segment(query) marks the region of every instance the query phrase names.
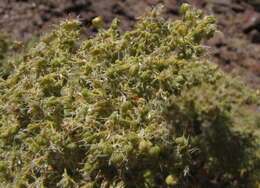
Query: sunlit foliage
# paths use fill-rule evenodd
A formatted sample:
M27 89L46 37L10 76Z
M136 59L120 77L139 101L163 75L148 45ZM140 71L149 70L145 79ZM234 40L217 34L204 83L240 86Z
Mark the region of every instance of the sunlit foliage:
M0 80L0 187L61 188L99 188L114 187L118 188L129 187L143 188L174 187L215 187L248 187L256 185L256 172L258 159L255 154L255 138L252 133L242 130L240 123L244 122L247 126L254 126L256 121L247 120L242 109L244 105L259 105L259 99L256 92L248 88L231 76L226 75L213 64L208 61L206 55L207 48L201 44L202 40L211 38L216 30L214 17L207 16L200 10L193 9L189 4L183 4L180 9L182 19L175 21L164 20L160 15L163 10L160 6L141 17L132 31L121 33L119 27L120 21L115 19L108 30L102 29L98 18L94 22L99 28L99 34L83 42L80 37L80 21L64 21L54 30L41 38L39 42L14 63L15 69Z

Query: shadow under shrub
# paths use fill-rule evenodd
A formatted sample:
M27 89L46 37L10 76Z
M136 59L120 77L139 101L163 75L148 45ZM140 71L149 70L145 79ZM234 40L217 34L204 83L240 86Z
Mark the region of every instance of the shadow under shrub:
M0 186L5 187L110 187L251 187L256 186L258 178L256 172L259 159L256 154L256 140L253 134L244 130L237 122L244 122L247 127L255 127L256 122L245 119L241 114L244 105L259 105L259 93L246 87L230 75L226 75L214 65L207 61L206 48L200 44L202 40L211 38L215 32L214 18L204 15L202 11L193 9L190 5L185 4L181 6L182 20L168 21L160 17L161 6L141 17L133 30L122 34L119 28L120 21L116 18L108 30L99 28L99 33L93 38L86 41L80 41L79 21L66 21L60 24L57 29L42 37L38 44L26 52L23 57L15 62L16 68L6 79L0 80Z

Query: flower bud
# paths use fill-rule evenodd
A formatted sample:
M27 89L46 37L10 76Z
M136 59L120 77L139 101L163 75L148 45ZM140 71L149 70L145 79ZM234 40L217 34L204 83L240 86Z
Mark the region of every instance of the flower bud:
M177 183L177 178L176 177L172 175L168 175L165 181L167 183L165 184L172 185L176 185Z
M181 5L180 10L181 14L185 14L186 12L192 8L191 5L190 5L186 3L185 3Z
M148 141L143 140L139 143L139 147L138 147L140 151L143 151L141 152L146 151L152 146L152 143Z
M97 17L92 20L92 24L96 27L100 27L101 23L102 25L103 19L101 17Z

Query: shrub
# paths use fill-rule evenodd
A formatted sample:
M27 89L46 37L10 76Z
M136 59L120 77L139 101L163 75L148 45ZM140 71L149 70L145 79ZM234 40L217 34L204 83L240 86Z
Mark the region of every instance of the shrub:
M185 4L181 6L182 19L172 22L159 17L163 8L159 7L141 17L133 30L121 34L119 27L120 20L115 19L108 30L100 29L99 33L92 39L81 42L78 21L64 21L53 31L42 38L36 46L30 49L15 63L17 68L5 79L0 81L0 183L1 187L80 187L84 188L95 187L174 187L178 186L193 187L223 186L228 187L248 187L256 184L256 172L258 159L255 153L255 138L250 132L242 131L239 121L254 126L256 122L247 119L242 110L245 104L260 105L256 92L246 87L235 78L225 74L207 60L205 55L206 47L200 44L202 40L211 38L215 32L214 17L205 16L202 11L193 9L190 5Z
M14 50L13 48L15 47L15 42L12 42L8 36L4 34L0 34L0 79L6 79L11 73L14 67L11 66L13 65L9 62L9 58Z

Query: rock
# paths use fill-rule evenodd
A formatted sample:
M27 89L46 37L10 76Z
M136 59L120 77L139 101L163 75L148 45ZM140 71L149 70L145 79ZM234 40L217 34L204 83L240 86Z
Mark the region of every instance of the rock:
M228 6L218 5L214 6L212 6L212 11L213 9L214 13L219 14L224 14L230 10Z
M230 5L231 4L231 0L205 0L205 2L210 3L221 4L226 5Z
M260 32L255 29L251 32L250 31L250 36L249 34L252 43L255 43L260 44Z
M177 10L178 9L178 5L177 5L176 1L168 0L163 0L163 3L167 9Z
M193 2L196 6L201 8L204 7L205 1L206 0L193 0Z
M249 33L253 30L255 29L259 31L260 31L260 14L252 11L246 11L248 12L244 15L243 16L241 21L243 22L241 23L246 23L242 25L243 32L245 33Z
M252 65L253 73L258 76L260 76L260 63L258 62L256 62L256 63Z
M254 6L255 11L256 11L260 12L260 1L258 0L252 0L246 3L250 4L253 8Z
M245 4L241 4L235 3L231 5L232 10L237 13L241 13L245 12L246 8L244 5Z

